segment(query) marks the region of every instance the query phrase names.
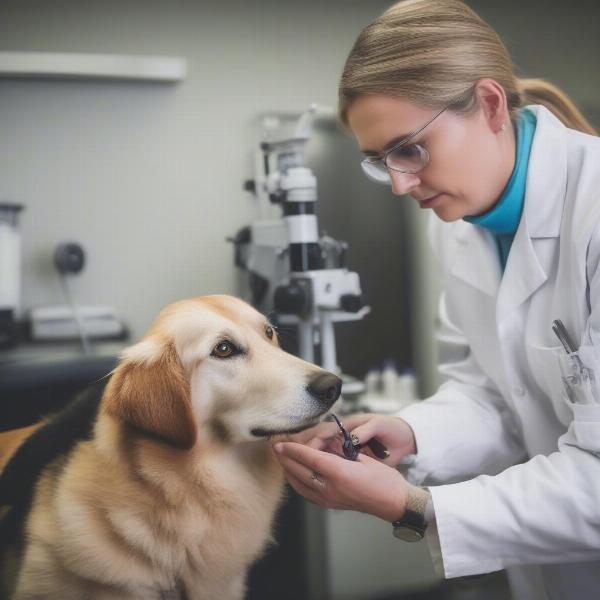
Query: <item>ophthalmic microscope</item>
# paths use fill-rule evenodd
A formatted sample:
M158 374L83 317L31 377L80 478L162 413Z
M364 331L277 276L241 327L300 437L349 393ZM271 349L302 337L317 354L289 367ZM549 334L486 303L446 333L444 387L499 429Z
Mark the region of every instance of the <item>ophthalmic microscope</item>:
M235 264L247 272L252 304L266 314L274 310L280 324L298 326L299 355L306 361L315 362L315 346L320 346L320 363L323 368L341 376L344 382L343 393L349 395L360 394L364 388L362 382L342 374L337 363L334 323L362 319L371 309L363 303L359 275L344 267L347 244L327 236L320 236L315 208L317 197L317 181L312 171L305 163L305 148L311 134L313 120L323 110L314 104L297 119L291 135L286 135L280 121L273 116L262 119L261 141L255 157L255 178L245 182L245 189L253 193L262 216L230 239L235 245ZM276 206L279 216L272 210ZM326 110L327 117L333 111Z

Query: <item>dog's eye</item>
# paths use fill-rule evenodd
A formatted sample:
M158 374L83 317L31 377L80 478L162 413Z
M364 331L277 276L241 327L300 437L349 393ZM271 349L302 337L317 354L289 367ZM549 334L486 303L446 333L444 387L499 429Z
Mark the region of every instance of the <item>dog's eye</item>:
M227 358L237 353L238 353L238 349L234 345L234 344L228 341L222 341L213 348L211 355L220 358Z
M271 326L267 326L265 330L265 332L267 336L269 339L273 339L274 334L274 330Z

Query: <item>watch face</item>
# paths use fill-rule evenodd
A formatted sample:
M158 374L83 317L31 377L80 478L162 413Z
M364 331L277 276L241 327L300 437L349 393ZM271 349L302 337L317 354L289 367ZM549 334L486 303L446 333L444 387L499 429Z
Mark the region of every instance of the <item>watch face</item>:
M393 535L399 539L404 541L413 542L420 541L424 536L423 532L405 525L394 527L393 531Z

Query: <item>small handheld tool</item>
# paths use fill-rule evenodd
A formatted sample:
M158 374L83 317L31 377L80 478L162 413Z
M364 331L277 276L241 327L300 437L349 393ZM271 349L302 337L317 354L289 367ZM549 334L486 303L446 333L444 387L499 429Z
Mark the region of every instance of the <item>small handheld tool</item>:
M335 414L331 413L331 416L338 426L344 439L342 446L344 456L349 460L356 460L360 449L365 445L368 447L378 459L384 459L389 457L389 452L385 446L380 441L375 438L371 438L366 444L361 444L356 436L351 435L345 428L340 420Z

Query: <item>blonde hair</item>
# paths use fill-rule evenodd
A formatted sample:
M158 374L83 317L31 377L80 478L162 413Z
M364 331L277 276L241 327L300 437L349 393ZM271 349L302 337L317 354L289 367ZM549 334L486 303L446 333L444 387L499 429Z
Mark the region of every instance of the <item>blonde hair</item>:
M473 90L478 80L491 77L505 90L510 117L514 121L520 108L529 104L541 104L550 110L568 127L596 135L596 131L568 97L558 87L541 79L520 79L516 77L508 51L493 28L460 0L405 0L392 6L360 33L346 61L339 87L338 117L344 125L348 125L348 109L354 100L361 96L373 94L401 97L420 105L435 108L449 107L458 112L468 112L477 105Z

